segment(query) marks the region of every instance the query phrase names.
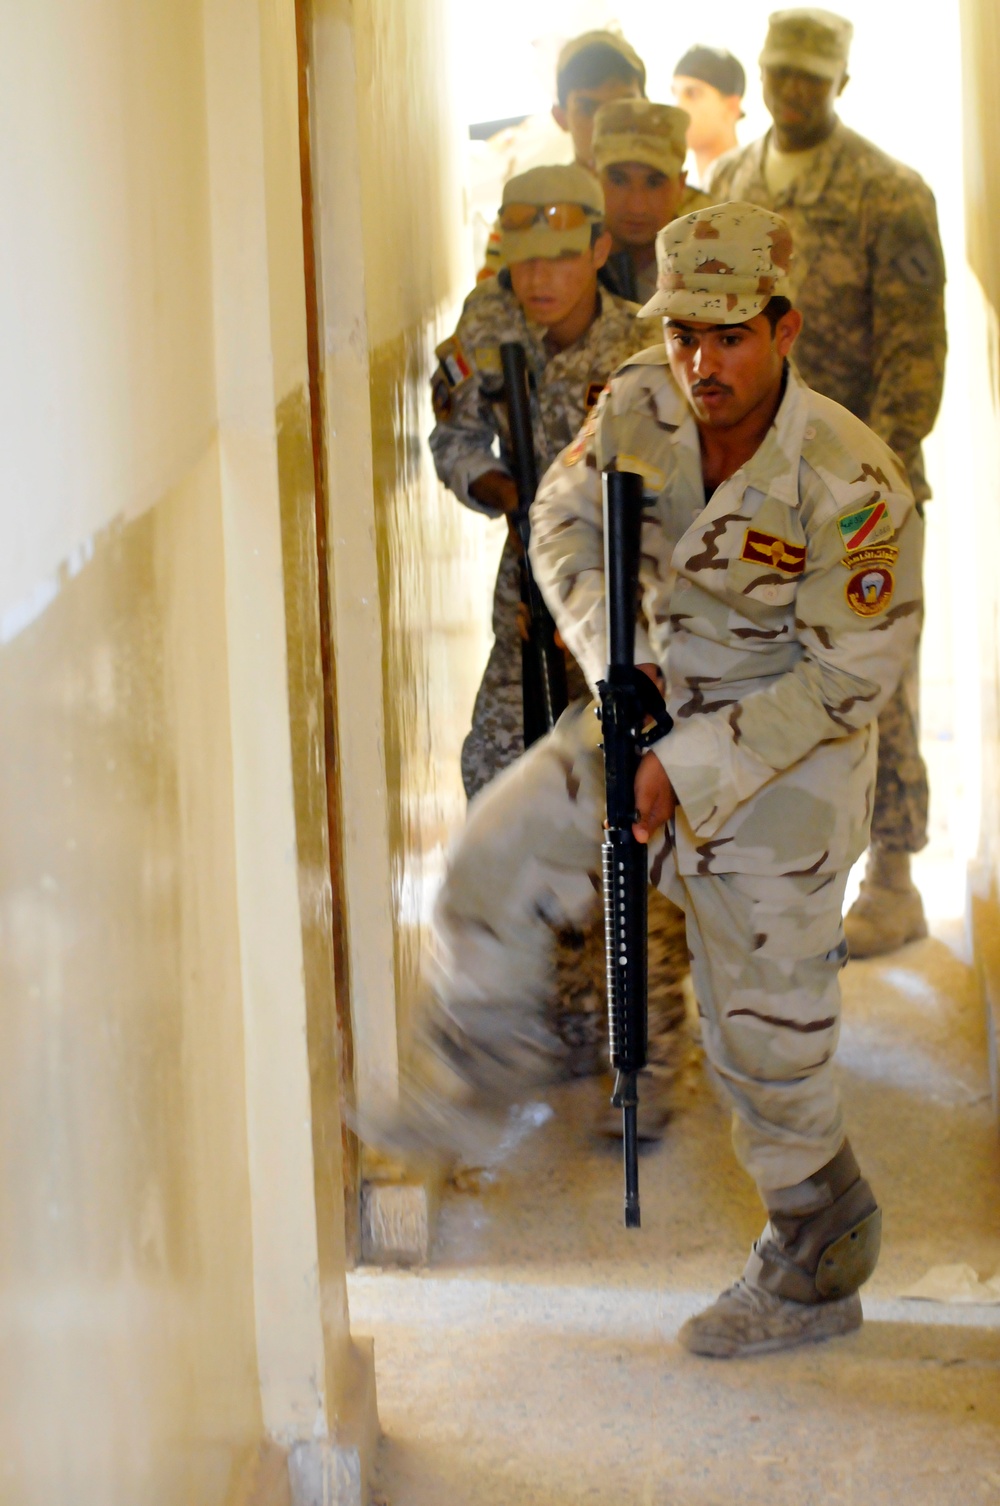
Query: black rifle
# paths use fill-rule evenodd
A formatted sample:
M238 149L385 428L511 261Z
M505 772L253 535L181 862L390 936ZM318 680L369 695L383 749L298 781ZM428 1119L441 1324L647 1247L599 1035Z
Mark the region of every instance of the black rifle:
M520 342L503 342L500 346L514 475L520 505L513 516L523 548L521 563L521 598L529 612L529 637L522 645L522 669L524 740L526 748L551 729L568 702L565 660L555 641L555 627L531 571L528 549L530 537L529 513L538 485L524 349Z
M602 851L610 1057L616 1076L612 1103L623 1110L626 1227L640 1227L637 1133L637 1075L647 1062L647 910L648 848L634 837L636 771L645 749L668 732L673 723L652 680L634 665L635 626L638 603L638 573L643 495L641 477L611 467L604 473L604 534L608 643L607 677L598 684L605 765L607 820ZM650 717L654 726L643 731Z

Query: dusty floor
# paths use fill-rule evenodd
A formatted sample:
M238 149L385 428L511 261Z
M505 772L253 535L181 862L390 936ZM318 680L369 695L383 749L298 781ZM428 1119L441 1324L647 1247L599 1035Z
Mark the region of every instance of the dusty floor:
M694 1359L675 1344L678 1325L736 1275L762 1219L755 1192L731 1157L727 1116L698 1069L688 1076L681 1111L662 1145L642 1158L643 1229L622 1229L620 1162L589 1130L602 1102L596 1082L577 1082L520 1111L502 1168L473 1191L448 1195L433 1259L426 1271L355 1272L349 1287L354 1329L375 1335L383 1441L380 1492L391 1506L576 1506L586 1502L654 1506L886 1506L1000 1501L1000 1308L939 1306L899 1299L899 1293L931 1265L964 1260L988 1277L1000 1268L1000 1148L989 1102L984 1039L958 922L944 922L933 936L880 963L854 963L846 971L841 1074L853 1144L885 1207L883 1259L866 1293L866 1325L860 1334L822 1346L736 1364Z

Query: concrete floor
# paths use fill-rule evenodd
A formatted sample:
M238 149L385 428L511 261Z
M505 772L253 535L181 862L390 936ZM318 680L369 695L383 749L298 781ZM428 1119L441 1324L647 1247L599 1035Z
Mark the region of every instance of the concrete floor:
M353 1327L375 1336L383 1440L379 1491L390 1506L577 1506L590 1501L629 1506L900 1506L1000 1501L1000 1308L940 1306L898 1299L901 1292L932 1265L964 1260L988 1278L1000 1268L1000 1149L989 1100L984 1037L970 970L963 959L959 923L937 923L934 936L881 962L851 964L846 971L841 1075L852 1141L884 1205L883 1259L865 1294L866 1324L860 1334L822 1346L735 1364L692 1358L675 1343L678 1324L735 1277L763 1218L753 1188L732 1159L727 1115L695 1063L684 1082L682 1108L662 1145L642 1158L643 1229L622 1229L619 1158L589 1132L602 1103L596 1082L574 1082L514 1116L505 1159L475 1185L446 1196L433 1260L420 1272L359 1270L349 1280Z

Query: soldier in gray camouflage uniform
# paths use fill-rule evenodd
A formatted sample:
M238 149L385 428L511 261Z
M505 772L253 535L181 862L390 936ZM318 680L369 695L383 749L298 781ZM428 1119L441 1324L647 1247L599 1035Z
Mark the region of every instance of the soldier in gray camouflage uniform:
M577 433L613 370L627 357L657 338L659 326L635 319L635 306L598 287L597 278L611 245L603 226L603 197L597 180L579 165L536 168L507 182L503 197L504 210L513 220L525 219L524 205L538 209L538 219L523 229L503 229L505 272L477 286L467 299L455 334L438 348L439 365L432 378L436 424L429 441L439 477L464 504L491 517L516 509L499 347L502 341L517 340L525 350L529 374L536 459L540 475ZM494 642L475 703L472 727L462 749L463 782L470 799L524 751L520 631L519 543L512 532L501 556L493 603ZM596 900L592 894L592 913L562 934L552 995L557 1027L567 1049L569 1070L580 1075L598 1068L604 1033L603 934L593 915ZM682 918L664 901L652 913L651 1057L659 1094L649 1094L641 1128L646 1136L660 1132L669 1112L669 1084L676 1070L678 1026L683 1016L682 980L687 971ZM552 299L546 282L539 297L533 268L538 262L574 279L568 299ZM559 230L549 226L565 206L580 206L582 223ZM570 697L588 694L586 684L575 664L569 666ZM609 1115L608 1128L618 1130L618 1119ZM555 206L556 215L546 217L545 205Z
M641 352L614 376L593 420L544 477L535 506L532 563L560 630L593 685L605 668L601 471L611 463L642 475L645 495L640 576L647 629L637 633L636 664L664 684L674 729L642 759L636 781L636 836L650 843L650 881L684 906L706 1053L734 1109L734 1148L759 1189L769 1217L740 1280L680 1333L687 1348L721 1357L754 1353L850 1331L863 1321L857 1290L877 1261L881 1216L848 1144L832 1064L839 1028L839 971L845 955L841 910L848 871L868 841L876 763L874 722L913 653L921 617L921 526L904 469L891 450L846 409L808 389L787 361L802 319L784 296L793 244L786 223L756 206L728 203L675 221L658 237L659 293L644 312L664 314L667 345ZM474 804L436 904L434 1004L424 1022L424 1075L409 1081L401 1114L429 1142L463 1141L480 1122L472 1111L491 1098L502 1101L551 1069L552 1041L544 1016L552 923L584 911L598 872L603 799L599 729L587 709L577 706Z
M721 159L709 182L712 198L751 201L782 215L790 223L797 248L791 293L805 320L795 360L807 383L860 416L903 460L919 506L929 498L920 445L932 427L940 404L945 366L944 269L933 196L919 176L840 123L834 102L846 83L851 23L822 10L790 10L773 14L761 60L764 96L774 124L764 138ZM918 661L917 653L879 719L879 766L867 876L845 925L852 956L877 955L927 933L922 901L910 875L910 857L927 842L928 785L918 734Z

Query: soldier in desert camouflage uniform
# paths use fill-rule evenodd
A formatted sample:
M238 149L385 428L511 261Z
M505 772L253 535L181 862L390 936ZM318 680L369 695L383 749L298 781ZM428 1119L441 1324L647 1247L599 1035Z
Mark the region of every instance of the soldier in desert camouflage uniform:
M832 1062L839 1030L839 971L845 956L841 911L848 870L868 841L876 763L875 720L913 652L921 616L919 519L903 467L890 449L846 409L808 389L787 361L802 318L783 295L793 245L784 221L754 206L729 203L676 221L659 236L660 292L645 312L664 314L667 345L643 352L615 374L592 422L546 474L537 498L532 550L536 573L562 632L593 686L605 667L605 620L600 475L611 462L642 475L645 495L640 576L647 629L637 634L636 662L664 685L674 729L643 758L636 781L637 837L650 843L650 881L684 906L706 1053L734 1108L734 1148L761 1191L769 1219L740 1280L680 1334L689 1349L719 1356L753 1353L848 1331L863 1320L857 1290L876 1264L881 1219L846 1139ZM473 806L435 908L435 1004L424 1022L425 1059L439 1069L411 1082L403 1110L430 1141L471 1134L473 1105L515 1093L548 1070L553 1047L541 1006L547 984L549 922L580 914L597 879L603 799L599 730L590 712L577 705Z
M846 83L851 24L823 10L792 10L773 14L761 62L765 101L775 124L764 138L721 159L709 181L712 198L750 201L779 213L790 223L797 247L791 292L805 320L795 360L807 383L854 412L903 458L919 506L929 497L920 444L932 428L941 399L946 349L943 300L944 268L932 194L919 176L840 123L834 102ZM922 902L910 876L910 859L927 841L928 784L918 737L918 667L917 654L879 719L880 753L868 870L860 897L846 920L851 955L875 955L926 933Z
M433 378L436 425L429 440L438 474L461 502L491 517L517 508L517 493L510 472L509 442L499 346L512 339L523 345L529 372L536 459L540 475L576 434L612 371L628 356L658 337L658 325L635 320L635 306L598 287L597 277L611 244L603 228L603 200L597 180L578 165L535 169L510 180L504 191L504 206L538 206L541 220L524 229L503 231L507 271L476 288L467 300L455 334L438 348L439 365ZM518 541L511 535L505 545L496 582L493 610L494 642L475 704L472 728L462 748L463 781L470 798L524 751ZM604 934L592 912L561 935L552 1000L570 1071L581 1074L599 1069L604 1035ZM669 1086L677 1065L677 1028L683 1016L682 980L687 970L682 917L664 901L654 908L651 921L651 1060L658 1091L648 1095L641 1128L646 1136L660 1132L669 1112ZM566 318L562 305L536 296L533 262L574 276L577 301ZM561 230L549 228L543 206L580 206L584 224ZM586 684L575 665L569 666L570 697L587 694ZM618 1131L618 1119L609 1115L608 1127Z
M613 239L613 249L600 275L603 285L620 296L644 303L653 295L656 283L655 239L657 232L674 218L712 203L707 194L687 186L684 165L687 150L686 133L690 118L682 109L641 99L625 99L602 105L594 117L593 142L594 163L604 192L607 228Z

